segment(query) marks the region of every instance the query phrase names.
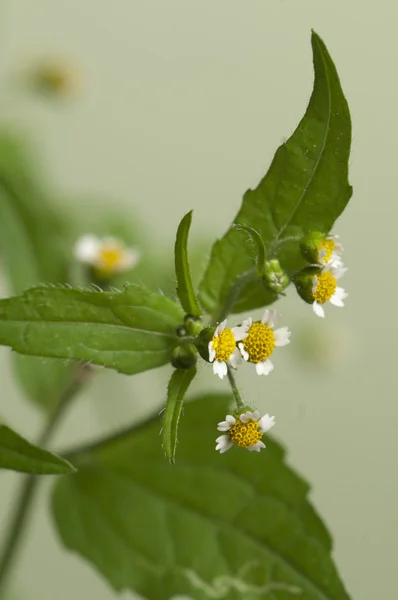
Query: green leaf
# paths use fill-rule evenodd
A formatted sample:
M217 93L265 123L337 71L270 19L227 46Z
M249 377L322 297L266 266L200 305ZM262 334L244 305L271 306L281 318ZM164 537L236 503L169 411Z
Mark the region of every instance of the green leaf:
M222 456L215 451L216 423L226 417L231 397L212 395L186 405L176 465L170 465L165 459L158 440L158 418L114 437L104 444L96 444L70 456L80 470L75 476L57 482L53 498L53 513L64 546L79 553L93 564L116 590L132 590L152 600L168 600L174 594L186 594L197 600L224 598L231 600L257 600L262 597L283 600L297 597L307 600L345 600L349 599L331 558L331 540L321 520L307 499L308 486L285 462L283 449L270 438L266 439L267 449L258 454L234 447Z
M198 317L202 315L201 309L197 301L193 287L191 277L188 260L188 252L187 248L189 232L192 218L192 210L184 216L179 225L175 243L175 270L177 281L177 293L182 306L186 313Z
M21 293L28 287L43 282L63 283L67 282L68 268L67 261L62 244L63 227L60 219L54 214L48 201L47 194L37 180L37 169L22 140L1 131L0 136L0 250L11 290L15 294ZM41 359L15 357L15 368L21 383L27 395L40 406L50 409L54 407L67 383L70 370L63 363L56 361L44 364Z
M347 204L352 194L352 189L348 182L348 167L351 139L351 124L348 106L342 90L336 69L323 41L313 32L312 43L315 78L313 91L306 113L294 133L277 151L268 172L256 189L247 191L244 196L242 206L233 222L257 229L265 244L268 258L279 257L282 268L290 275L305 264L300 253L298 240L311 230L328 232ZM204 308L216 316L226 301L233 285L238 283L241 276L251 270L252 278L247 278L230 312L241 312L269 304L275 297L261 287L254 268L255 260L252 247L246 244L245 234L230 228L225 235L213 245L210 261L200 287L199 299Z
M0 300L0 344L10 346L21 354L86 361L108 367L127 374L134 374L169 363L172 352L178 341L175 332L183 317L181 310L174 302L159 294L153 293L138 285L130 285L122 292L100 292L88 290L60 289L40 286L26 291L22 296Z
M31 474L66 474L74 472L76 469L67 461L56 455L30 443L8 427L0 424L0 469L8 469Z
M233 225L234 230L240 230L244 231L248 233L251 239L255 244L257 248L257 261L256 259L257 267L257 274L258 278L262 277L264 273L264 267L266 259L266 251L263 239L256 229L238 224Z
M196 373L196 369L192 368L186 370L180 369L174 371L171 378L168 386L167 401L164 415L163 428L163 446L166 456L172 464L175 462L175 456L178 439L178 433L179 423L183 407L184 399L186 392Z

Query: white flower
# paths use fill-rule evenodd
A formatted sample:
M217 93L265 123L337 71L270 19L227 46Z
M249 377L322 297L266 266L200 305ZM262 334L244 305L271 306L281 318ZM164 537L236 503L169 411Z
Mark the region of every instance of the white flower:
M278 316L275 310L270 310L266 309L263 314L260 322L253 322L251 317L244 321L243 325L247 330L247 335L239 346L240 351L245 361L249 361L256 364L256 371L258 375L268 375L274 368L273 364L269 358L277 346L284 346L290 343L290 337L291 333L287 327L283 327L275 330L273 328L277 321Z
M340 265L336 267L326 265L320 274L314 276L312 282L312 294L314 301L312 305L316 315L323 318L325 317L325 312L323 306L327 301L338 307L344 307L344 300L348 295L343 288L337 286L337 280L343 276L347 269Z
M75 245L75 256L77 260L93 267L99 275L107 278L119 273L126 271L133 267L139 262L140 254L138 250L126 247L122 241L112 237L99 238L93 235L88 234L78 239Z
M332 267L340 267L343 265L342 258L343 248L342 244L336 241L339 236L337 235L328 235L324 240L320 247L318 254L318 260L320 264L324 266L328 265Z
M235 444L251 451L259 452L261 448L266 448L265 444L261 440L263 434L269 431L275 423L275 417L266 414L260 420L260 414L256 409L254 412L248 411L242 414L234 416L232 415L227 415L225 421L220 422L217 427L218 431L229 432L216 438L217 445L216 450L224 453Z
M213 363L213 372L222 379L227 375L227 363L235 369L240 362L240 353L236 346L237 342L245 338L247 334L244 326L231 328L227 328L227 319L219 324L214 332L212 339L208 345L209 361Z

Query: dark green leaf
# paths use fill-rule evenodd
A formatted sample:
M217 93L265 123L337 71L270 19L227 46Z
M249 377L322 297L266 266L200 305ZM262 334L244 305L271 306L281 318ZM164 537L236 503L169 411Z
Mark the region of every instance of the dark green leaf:
M63 283L67 282L67 261L62 245L62 224L49 205L47 195L37 180L37 170L32 163L32 157L25 147L21 140L0 132L0 249L12 293L17 294L22 293L27 287L44 282ZM60 361L52 361L46 364L35 358L23 358L15 355L15 366L22 385L27 395L39 405L50 409L56 404L69 376L69 369Z
M256 454L235 447L222 456L215 451L216 423L224 419L232 398L214 395L200 398L196 402L186 404L177 462L172 466L165 459L159 443L158 418L133 430L127 431L103 444L98 444L70 456L80 470L76 475L58 482L53 499L53 509L58 530L65 545L91 561L117 591L130 589L152 600L168 600L174 594L186 594L197 600L224 598L231 600L256 600L269 597L275 600L288 600L295 597L307 600L345 600L349 599L331 558L331 540L321 520L307 499L308 485L286 465L283 449L270 438L266 439L267 449Z
M183 308L187 314L191 314L198 317L202 315L202 312L196 298L192 283L190 270L188 260L188 249L187 251L189 233L192 217L192 210L184 216L179 225L175 243L175 270L177 281L177 293Z
M138 285L130 285L122 292L100 292L88 290L60 289L40 286L27 291L21 296L0 301L0 344L10 346L21 354L86 361L108 367L127 374L133 374L166 364L170 359L173 348L178 344L175 330L183 316L180 307L162 295L153 293Z
M66 474L74 472L75 468L67 461L56 455L30 443L20 436L10 428L4 425L0 425L0 469L8 469L33 474Z
M352 194L352 189L348 182L348 167L351 139L351 125L349 111L334 64L323 42L317 34L313 32L312 43L315 77L313 92L305 115L291 137L278 149L268 172L256 189L247 191L244 196L242 206L234 222L257 229L265 244L268 258L278 257L284 270L290 275L304 264L300 254L298 240L311 230L328 232L347 204ZM255 261L252 248L244 242L247 237L243 232L229 229L223 238L215 243L207 270L200 286L200 303L216 316L228 297L230 288L237 282L242 274L252 269L252 280L242 288L233 308L234 313L249 310L268 304L274 300L274 296L262 288L257 279L254 267Z
M174 371L170 380L168 387L168 391L163 423L163 447L167 458L173 463L175 462L175 456L178 439L178 428L183 406L184 397L188 388L196 373L196 369L192 368L185 370L182 369Z

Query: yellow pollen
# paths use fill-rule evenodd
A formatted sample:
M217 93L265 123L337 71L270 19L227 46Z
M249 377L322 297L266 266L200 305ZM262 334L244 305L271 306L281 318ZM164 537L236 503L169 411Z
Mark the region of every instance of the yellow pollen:
M322 258L322 261L326 263L329 262L330 259L332 255L333 251L335 247L335 242L331 239L325 239L320 247L320 251L324 249L324 254Z
M333 296L336 289L337 283L335 278L330 271L325 271L327 272L317 275L317 283L315 291L313 294L314 301L316 301L321 304L325 303Z
M212 338L212 344L216 354L214 360L227 362L231 356L236 348L236 343L234 335L231 328L227 328L222 331L218 333L218 335Z
M229 435L233 443L241 447L248 448L256 444L262 439L263 433L259 431L258 425L258 421L250 421L246 423L241 422L238 417L235 423L228 432Z
M242 342L246 351L248 352L250 362L257 363L266 360L273 352L275 345L275 339L273 330L269 326L259 322L254 322L251 326L248 332L248 336Z
M105 246L101 251L98 260L98 264L97 266L100 271L108 273L116 270L121 259L123 251L122 248L113 246Z

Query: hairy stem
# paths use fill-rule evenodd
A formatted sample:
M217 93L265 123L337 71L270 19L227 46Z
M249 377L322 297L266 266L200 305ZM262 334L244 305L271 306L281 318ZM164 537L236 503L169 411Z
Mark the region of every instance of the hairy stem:
M30 512L35 491L40 480L40 477L33 475L28 475L23 479L14 509L0 555L0 598L3 597L3 591L6 585L8 575L18 551L20 543L24 533ZM85 369L84 367L79 370L76 376L67 388L47 422L44 429L37 442L39 446L45 446L48 442L60 421L64 415L69 403L75 395L80 389L86 377L82 376Z
M239 276L231 287L229 292L223 305L220 311L213 320L212 324L216 325L218 323L222 321L230 314L239 295L243 287L252 281L257 280L257 274L256 269L251 269L246 271Z
M227 373L228 377L232 390L238 410L242 410L245 406L236 384L234 376L232 372L231 367L228 366L228 369Z

